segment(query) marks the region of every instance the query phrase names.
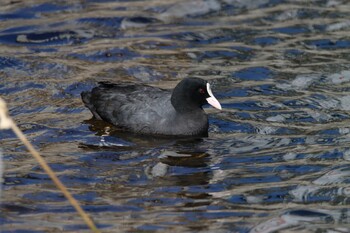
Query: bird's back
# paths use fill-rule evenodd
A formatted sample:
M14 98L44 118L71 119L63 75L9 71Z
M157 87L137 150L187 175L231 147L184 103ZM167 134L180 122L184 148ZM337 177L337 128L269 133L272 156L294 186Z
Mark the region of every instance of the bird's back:
M169 119L170 115L172 115L174 110L170 102L171 92L167 90L149 86L136 84L119 84L102 83L97 87L93 88L91 92L83 92L82 97L83 101L97 119L101 119L115 125L135 132L148 133L158 133L159 130L156 126L162 123L165 119Z

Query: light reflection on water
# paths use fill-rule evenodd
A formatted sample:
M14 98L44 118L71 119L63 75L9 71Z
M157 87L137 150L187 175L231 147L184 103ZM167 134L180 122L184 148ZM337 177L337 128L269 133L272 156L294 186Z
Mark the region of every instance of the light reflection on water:
M22 129L104 232L271 232L284 230L310 232L348 232L348 218L350 163L349 136L350 84L349 48L350 9L346 0L286 1L265 0L253 1L226 0L156 1L43 1L34 4L26 1L4 2L0 12L0 95L8 101L11 114ZM80 92L91 89L98 81L132 81L170 88L186 75L209 79L225 110L219 112L210 108L206 109L210 115L210 137L201 139L177 139L148 137L126 133L100 122L89 119L91 115L80 100ZM33 159L29 157L10 131L1 131L0 138L6 164L0 217L1 227L5 232L81 231L87 228Z

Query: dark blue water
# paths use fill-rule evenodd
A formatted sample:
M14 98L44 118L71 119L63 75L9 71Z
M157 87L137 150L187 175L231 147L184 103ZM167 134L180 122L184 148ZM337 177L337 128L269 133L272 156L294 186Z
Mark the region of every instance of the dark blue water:
M349 2L344 0L288 1L265 0L251 1L226 0L154 1L131 1L73 1L65 3L61 1L6 1L0 9L0 95L8 102L10 113L20 127L103 232L298 232L349 232L350 132L350 81ZM170 88L187 75L209 80L223 107L222 111L206 108L210 121L209 137L198 139L177 139L143 136L127 133L91 118L91 114L80 101L80 92L92 89L99 81L144 83L165 88ZM87 227L31 156L26 151L10 130L0 131L0 138L5 168L0 209L0 228L2 232L74 232L87 231Z

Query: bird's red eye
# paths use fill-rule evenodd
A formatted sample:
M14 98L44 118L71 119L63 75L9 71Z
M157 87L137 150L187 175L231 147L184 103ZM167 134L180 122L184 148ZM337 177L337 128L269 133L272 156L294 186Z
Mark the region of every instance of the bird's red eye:
M206 91L202 88L199 88L199 92L200 94L204 94L205 92Z

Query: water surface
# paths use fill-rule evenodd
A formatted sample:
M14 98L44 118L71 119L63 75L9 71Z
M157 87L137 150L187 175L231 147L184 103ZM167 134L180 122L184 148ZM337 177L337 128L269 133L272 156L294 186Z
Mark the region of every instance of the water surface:
M324 0L302 1L274 0L242 1L238 0L102 1L5 1L0 9L0 94L8 102L11 114L20 127L95 221L102 232L349 232L350 132L350 56L350 3L345 0ZM90 120L91 114L80 101L80 92L93 88L98 81L147 83L158 87L171 88L180 80L188 76L204 78L212 83L214 91L222 104L223 111L206 108L210 118L209 138L198 139L177 139L146 137L121 131L101 122ZM0 225L3 232L88 232L86 226L43 171L10 131L1 131L0 138L6 165L1 204Z

